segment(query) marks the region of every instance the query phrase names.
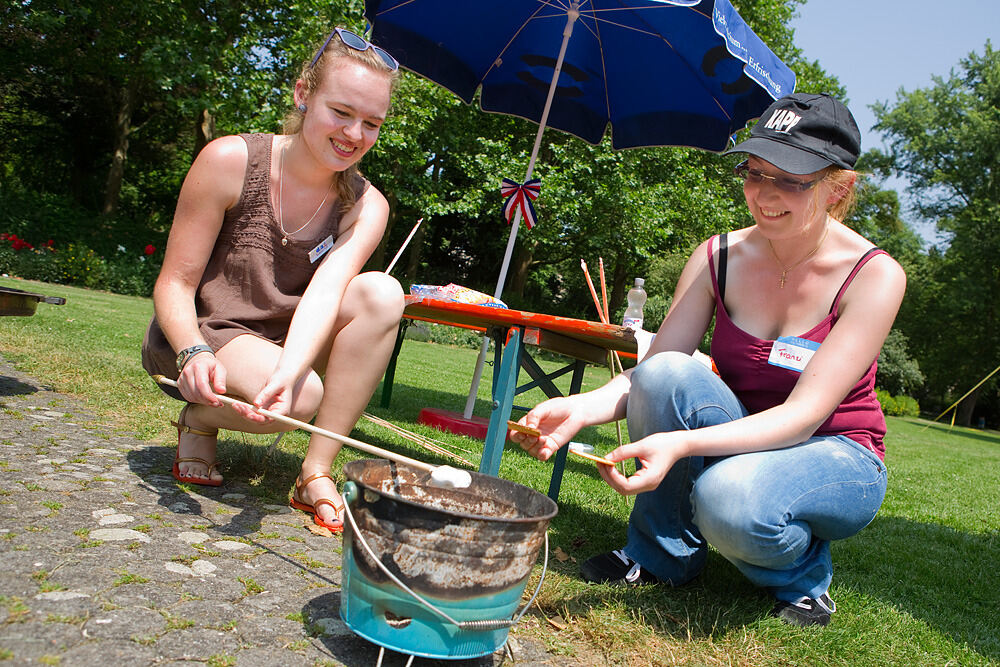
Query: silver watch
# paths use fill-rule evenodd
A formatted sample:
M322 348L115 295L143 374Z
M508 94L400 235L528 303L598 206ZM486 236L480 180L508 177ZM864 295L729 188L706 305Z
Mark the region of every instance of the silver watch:
M205 352L212 353L214 356L214 352L210 346L203 344L199 344L184 349L179 352L176 358L176 364L178 372L182 371L186 363L194 356L200 353Z

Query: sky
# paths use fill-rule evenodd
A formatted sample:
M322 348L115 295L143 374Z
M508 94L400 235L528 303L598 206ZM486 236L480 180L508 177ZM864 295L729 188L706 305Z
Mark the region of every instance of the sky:
M817 60L825 71L835 76L846 89L850 108L862 132L862 150L881 147L883 142L879 134L870 130L876 119L868 107L877 101L896 102L896 92L901 88L909 92L932 85L932 76L948 77L952 69L958 70L960 60L973 51L982 55L986 41L990 39L993 49L1000 49L1000 0L808 0L798 11L799 16L792 23L796 44L808 60ZM933 232L923 225L916 224L904 214L904 218L929 241ZM887 186L898 190L905 205L905 182L890 181Z

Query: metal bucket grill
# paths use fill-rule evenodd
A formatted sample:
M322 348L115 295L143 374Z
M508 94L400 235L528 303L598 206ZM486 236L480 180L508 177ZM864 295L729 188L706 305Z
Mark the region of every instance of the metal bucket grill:
M529 488L475 472L470 488L450 489L431 486L429 473L384 460L364 460L344 465L348 481L344 494L351 515L344 536L342 618L352 630L377 644L413 655L442 658L466 658L487 655L503 645L550 522L558 510L553 500Z

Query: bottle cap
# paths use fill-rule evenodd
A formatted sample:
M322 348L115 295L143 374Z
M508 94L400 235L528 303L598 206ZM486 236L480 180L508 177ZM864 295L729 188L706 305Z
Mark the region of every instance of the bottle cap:
M634 283L635 287L642 287L644 284L644 278L640 278L636 277Z

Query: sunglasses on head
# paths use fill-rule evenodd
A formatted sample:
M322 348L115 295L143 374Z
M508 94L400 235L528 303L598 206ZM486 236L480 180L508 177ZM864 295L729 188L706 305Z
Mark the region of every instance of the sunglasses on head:
M333 30L319 49L310 64L310 68L314 67L320 58L333 37L336 34L346 46L358 51L364 51L370 48L376 53L387 67L392 71L396 71L399 67L399 63L393 56L383 49L373 44L364 38L351 31L338 27Z
M780 176L771 176L749 166L748 161L743 161L734 168L734 174L738 177L746 182L757 184L761 183L765 181L770 181L777 189L787 192L796 193L808 191L821 181L823 177L809 181L805 181L788 177Z

